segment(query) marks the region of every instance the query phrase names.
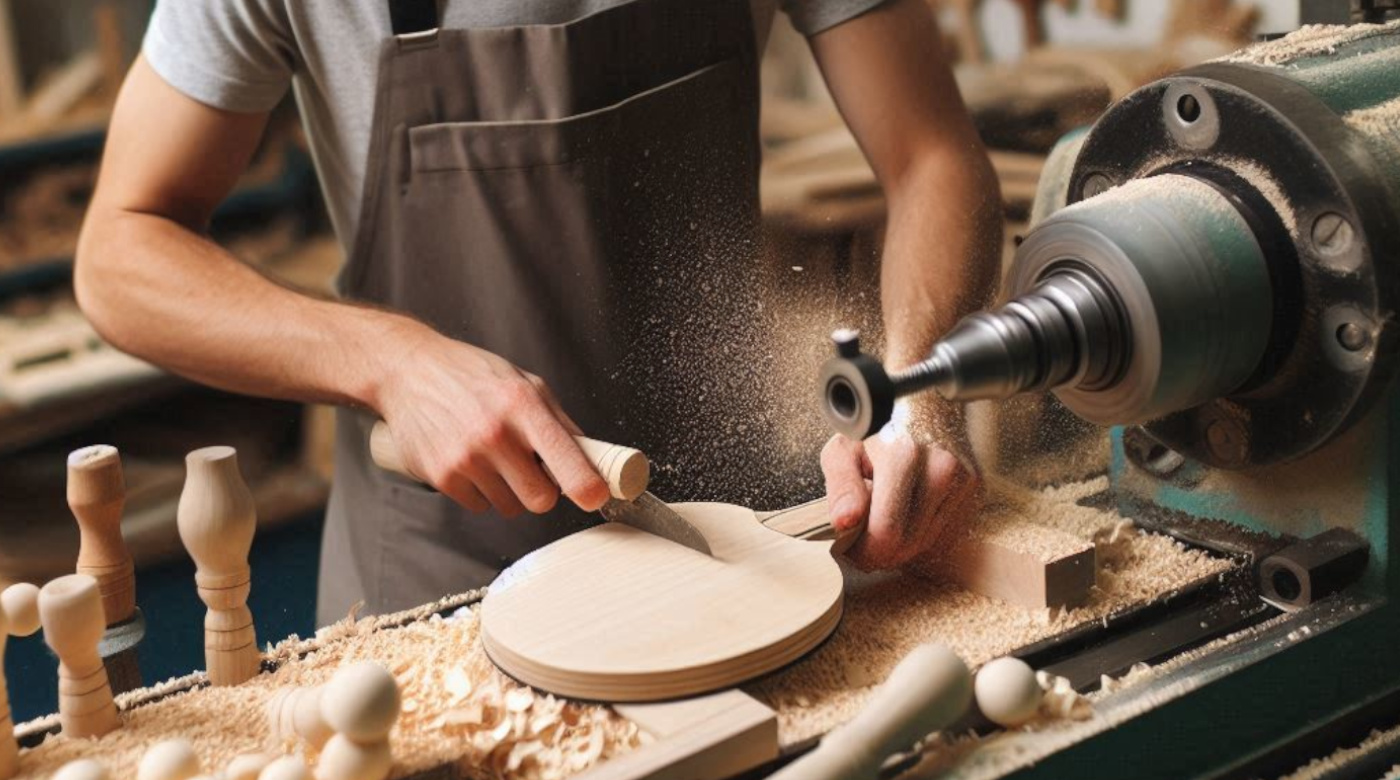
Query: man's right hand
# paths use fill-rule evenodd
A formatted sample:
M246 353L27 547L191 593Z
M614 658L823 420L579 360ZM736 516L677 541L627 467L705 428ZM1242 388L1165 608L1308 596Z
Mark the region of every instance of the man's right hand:
M377 409L389 425L403 462L411 471L470 510L480 512L492 507L504 517L514 517L525 509L538 514L554 508L561 491L584 511L597 511L610 497L608 486L572 437L581 433L543 381L494 354L425 330L412 336L410 348L402 351L398 369L382 382Z

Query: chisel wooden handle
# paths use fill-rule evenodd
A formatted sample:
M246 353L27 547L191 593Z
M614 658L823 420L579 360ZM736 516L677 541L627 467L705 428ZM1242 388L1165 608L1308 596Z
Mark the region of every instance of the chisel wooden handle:
M635 499L645 491L649 483L650 469L649 462L644 453L635 449L578 436L573 437L586 456L605 480L613 497L627 501ZM370 438L370 450L373 461L381 468L421 482L427 481L411 472L405 465L387 424L379 420L373 427Z
M917 647L897 665L886 681L853 720L829 733L815 750L773 775L769 780L874 780L887 757L910 747L918 740L955 722L969 706L972 694L972 679L966 665L955 653L941 645L927 644Z

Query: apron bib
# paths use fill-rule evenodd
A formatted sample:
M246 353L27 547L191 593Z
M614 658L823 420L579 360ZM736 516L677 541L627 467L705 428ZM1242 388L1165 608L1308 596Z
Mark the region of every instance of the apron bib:
M767 462L752 399L765 392L762 362L728 349L736 334L759 328L757 235L758 87L752 12L747 0L636 0L560 25L427 31L389 37L380 53L378 95L358 235L340 283L344 297L403 310L451 337L489 350L544 378L587 435L643 448L655 462L653 491L666 500L725 499L726 473L748 475ZM356 600L375 613L407 608L490 582L500 570L533 549L596 521L562 498L555 512L512 520L466 511L448 498L373 467L366 444L371 419L361 411L338 412L336 468L323 548L317 620L322 624L342 618Z

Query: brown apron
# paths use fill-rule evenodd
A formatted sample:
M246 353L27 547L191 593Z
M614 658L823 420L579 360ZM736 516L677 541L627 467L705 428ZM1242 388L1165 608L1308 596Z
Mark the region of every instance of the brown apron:
M358 236L340 285L345 297L405 310L450 336L486 349L545 379L589 436L641 446L659 464L652 490L667 500L730 498L723 489L729 476L751 478L768 463L753 400L765 392L763 358L729 347L740 335L762 328L757 297L757 68L752 13L748 0L635 0L561 25L441 30L388 37L380 54L378 95ZM372 613L401 609L484 584L521 555L593 521L566 501L547 516L505 520L493 514L472 514L441 495L375 469L367 454L368 416L346 409L338 417L336 470L323 548L317 616L321 624L341 618L360 599Z

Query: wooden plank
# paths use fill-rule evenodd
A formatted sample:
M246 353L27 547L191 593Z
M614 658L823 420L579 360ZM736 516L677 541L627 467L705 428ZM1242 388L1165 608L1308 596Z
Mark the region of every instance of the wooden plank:
M48 129L102 82L102 62L97 51L87 51L75 56L42 82L31 96L23 115L23 122L36 131L42 132Z
M655 741L632 752L610 760L578 776L579 780L717 780L735 775L776 759L779 751L776 713L741 691L730 690L693 699L655 704L617 705L614 709L653 737Z

